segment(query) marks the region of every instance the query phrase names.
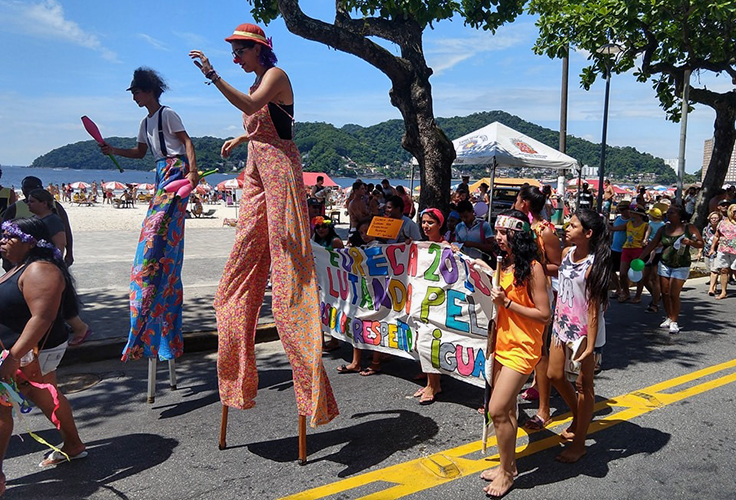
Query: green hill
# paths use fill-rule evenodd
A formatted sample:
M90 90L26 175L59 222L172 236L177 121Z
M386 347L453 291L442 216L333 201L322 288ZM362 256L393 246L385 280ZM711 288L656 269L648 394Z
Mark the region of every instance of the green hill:
M410 154L400 147L404 127L402 120L391 120L367 127L351 124L339 128L325 122L297 122L294 139L302 155L305 170L326 172L330 175L347 177L366 176L406 177L409 173ZM497 120L556 149L559 141L558 132L526 121L516 116L500 111L473 113L466 117L437 118L438 123L450 138L460 137ZM675 181L674 171L658 158L630 147L607 147L606 157L607 178L635 181L640 174L649 173L655 176L656 182L671 183ZM95 169L110 169L110 160L101 155L95 142L90 140L64 146L53 150L35 159L31 167ZM220 148L224 139L206 136L192 139L197 152L198 164L204 169L220 167L229 171L247 159L246 147L237 148L227 162L220 157ZM599 166L601 145L568 135L567 154L577 159L582 165ZM120 158L121 166L126 169L148 170L152 168L150 160L135 160ZM107 141L115 147L133 147L136 139L113 137ZM478 167L478 175L485 175L485 168Z

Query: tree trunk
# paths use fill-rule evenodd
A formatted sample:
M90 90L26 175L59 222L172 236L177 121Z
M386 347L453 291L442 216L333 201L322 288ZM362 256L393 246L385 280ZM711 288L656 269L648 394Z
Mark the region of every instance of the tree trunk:
M430 205L448 213L451 169L455 154L451 142L436 123L433 111L431 88L429 81L432 71L426 64L422 46L422 27L410 17L402 19L363 18L354 20L338 8L334 25L306 16L300 8L298 0L277 0L279 9L289 31L301 37L319 42L334 48L357 56L374 66L387 75L392 83L390 94L391 103L400 110L405 123L405 132L401 145L418 160L421 186L420 209ZM397 56L370 40L369 36L376 36L396 44L401 48L401 58Z
M717 190L722 187L727 173L736 138L736 106L727 99L710 104L716 110L716 117L714 125L714 137L712 154L699 196L695 219L693 223L700 228L704 227L707 221L709 201Z
M438 208L444 213L449 213L451 170L451 166L456 154L451 141L437 124L434 116L431 87L429 80L432 70L427 67L421 48L421 32L419 32L420 43L410 49L403 48L402 52L410 64L411 69L404 80L392 79L393 86L390 92L391 103L400 110L405 123L405 133L402 139L402 147L411 153L416 159L419 165L421 190L419 205L421 210L428 207Z

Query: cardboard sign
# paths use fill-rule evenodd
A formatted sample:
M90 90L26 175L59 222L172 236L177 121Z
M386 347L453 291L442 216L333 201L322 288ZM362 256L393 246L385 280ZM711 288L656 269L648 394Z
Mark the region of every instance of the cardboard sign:
M403 224L403 219L397 219L386 217L374 217L366 234L375 238L384 238L390 240L396 239L400 231Z

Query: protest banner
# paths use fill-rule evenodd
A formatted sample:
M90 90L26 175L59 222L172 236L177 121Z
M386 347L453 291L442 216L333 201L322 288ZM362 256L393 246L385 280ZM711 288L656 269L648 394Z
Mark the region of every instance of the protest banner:
M320 312L323 331L360 349L374 350L420 361L424 372L443 373L481 387L484 383L488 318L492 313L490 277L474 268L467 256L453 253L449 245L427 242L408 244L379 245L363 248L328 249L312 244L320 290Z

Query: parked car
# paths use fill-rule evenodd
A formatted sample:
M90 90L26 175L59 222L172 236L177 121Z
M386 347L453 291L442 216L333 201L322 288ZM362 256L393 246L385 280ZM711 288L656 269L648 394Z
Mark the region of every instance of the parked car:
M519 186L494 186L492 200L491 223L495 223L495 219L500 213L513 207L516 201L520 188Z

